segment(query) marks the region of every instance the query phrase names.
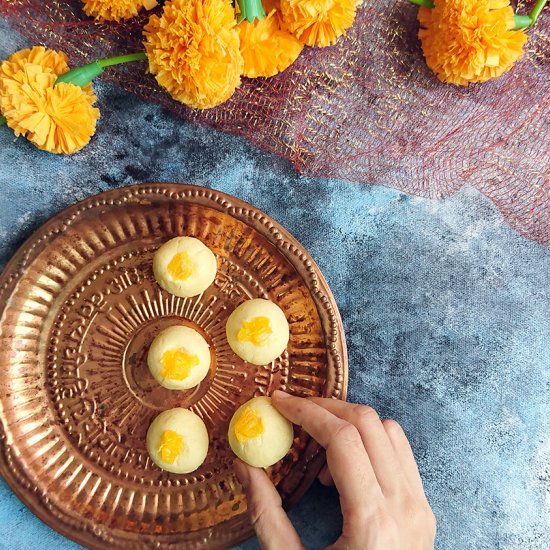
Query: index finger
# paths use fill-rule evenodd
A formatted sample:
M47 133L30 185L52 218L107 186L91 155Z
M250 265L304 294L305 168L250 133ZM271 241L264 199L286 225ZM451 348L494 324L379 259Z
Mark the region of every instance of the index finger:
M299 425L321 445L326 449L327 462L341 498L342 513L354 513L367 510L383 496L360 435L356 427L309 400L292 396L280 391L275 391L272 397L274 406L287 418L295 424Z

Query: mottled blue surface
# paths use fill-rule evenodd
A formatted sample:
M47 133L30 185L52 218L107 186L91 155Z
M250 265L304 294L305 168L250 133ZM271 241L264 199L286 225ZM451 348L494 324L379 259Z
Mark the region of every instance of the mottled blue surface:
M307 247L327 278L341 310L349 346L351 400L365 402L401 422L410 437L438 523L438 549L543 550L550 539L550 340L548 332L550 273L550 251L515 234L488 200L469 188L444 201L421 200L386 188L338 181L300 178L285 161L256 150L243 140L186 124L163 110L125 95L111 86L96 85L102 115L96 136L85 150L71 157L59 157L38 151L23 139L16 140L4 126L0 131L0 268L21 243L54 213L80 199L110 188L143 181L179 181L211 186L255 204L279 221ZM35 518L0 480L0 549L78 548ZM315 486L291 515L308 548L319 548L337 538L340 521L335 490ZM27 43L0 22L0 59ZM241 548L256 548L253 542Z

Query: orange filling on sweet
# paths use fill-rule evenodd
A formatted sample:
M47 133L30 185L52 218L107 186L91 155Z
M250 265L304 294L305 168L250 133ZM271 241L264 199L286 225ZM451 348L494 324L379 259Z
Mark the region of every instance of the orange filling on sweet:
M171 430L166 430L161 434L159 453L162 461L168 464L173 464L183 450L183 437L176 432Z
M266 317L255 317L249 322L244 321L236 336L239 342L250 342L257 346L264 344L265 342L272 333L269 319Z
M192 355L187 354L181 349L171 349L163 353L161 361L163 368L160 375L165 379L172 380L183 380L188 377L192 368L199 365L200 361L196 354Z
M167 267L168 272L175 280L183 281L193 274L194 270L194 266L187 252L183 251L184 252L179 252L173 256Z
M249 406L247 406L235 423L234 429L237 440L242 443L258 436L264 432L264 429L262 421L258 414Z

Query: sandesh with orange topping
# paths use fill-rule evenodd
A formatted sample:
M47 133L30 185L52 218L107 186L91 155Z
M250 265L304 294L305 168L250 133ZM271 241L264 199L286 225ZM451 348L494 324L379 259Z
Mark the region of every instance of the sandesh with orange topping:
M181 236L172 239L162 245L155 254L153 260L153 270L156 280L161 287L170 293L182 297L190 297L198 295L205 291L214 281L217 271L217 260L213 252L197 238L185 236Z
M155 337L148 351L147 362L150 372L159 384L170 390L182 390L189 389L201 383L210 371L211 361L211 353L210 348L204 337L191 327L176 325L164 330Z
M264 468L271 466L283 458L291 448L294 436L292 424L274 408L269 397L261 396L252 399L245 403L236 411L231 420L228 431L228 441L234 453L242 460L252 466Z
M253 299L240 304L229 317L226 326L226 334L228 342L233 351L242 359L253 364L262 365L270 363L283 353L289 341L289 327L284 312L275 304L269 300L263 299Z
M205 425L201 418L191 411L183 408L174 408L160 413L153 421L148 429L146 441L148 453L155 464L166 471L177 474L189 473L194 471L201 466L207 456L209 444L209 436Z

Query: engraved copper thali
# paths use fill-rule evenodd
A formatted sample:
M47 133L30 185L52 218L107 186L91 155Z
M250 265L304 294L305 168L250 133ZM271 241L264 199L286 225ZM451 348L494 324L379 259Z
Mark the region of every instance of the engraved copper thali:
M299 396L318 395L345 399L347 380L347 360L344 334L336 304L320 271L301 245L283 228L263 212L235 198L210 189L180 184L145 184L118 189L92 197L61 212L42 227L22 246L0 276L0 473L25 504L45 522L68 537L91 548L228 548L252 535L243 491L234 474L226 433L233 410L250 398L281 388ZM148 346L156 334L170 324L184 324L200 330L215 351L209 376L195 389L184 391L169 391L156 384L145 362ZM144 444L148 425L160 411L176 406L188 407L204 419L210 435L210 448L205 463L192 474L176 475L163 472L150 461ZM245 363L232 352L225 339L225 320L237 304L251 297L269 297L283 309L290 325L290 340L286 352L270 364L258 367ZM162 243L177 235L196 236L212 249L218 258L218 273L214 284L198 297L183 299L167 294L154 282L151 256ZM268 471L288 506L296 502L315 478L325 458L318 445L297 427L293 446L287 457Z

